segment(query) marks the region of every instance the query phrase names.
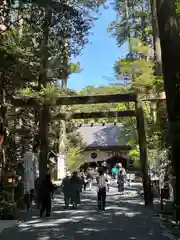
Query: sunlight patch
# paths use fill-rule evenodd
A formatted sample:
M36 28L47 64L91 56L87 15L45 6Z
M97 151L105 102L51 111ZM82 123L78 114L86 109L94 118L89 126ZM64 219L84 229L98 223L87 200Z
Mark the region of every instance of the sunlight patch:
M107 206L106 209L109 210L115 210L128 211L129 209L124 207L116 206Z
M97 232L102 231L107 229L103 229L97 228L99 229L91 228L84 228L81 230L76 231L76 233L82 233L87 232L85 233L89 232L89 234L93 232Z
M137 215L140 215L142 213L140 212L124 212L124 215L129 217L133 217Z
M27 224L33 224L42 222L41 219L37 219L35 220L27 221Z
M38 239L36 240L49 240L51 238L48 236L41 236L36 238Z
M48 227L52 227L57 226L57 225L66 223L71 222L78 222L83 219L84 219L84 216L76 216L74 217L68 218L54 219L43 222L33 221L35 222L31 221L24 223L20 223L19 226L21 228L27 228L31 227L35 228Z

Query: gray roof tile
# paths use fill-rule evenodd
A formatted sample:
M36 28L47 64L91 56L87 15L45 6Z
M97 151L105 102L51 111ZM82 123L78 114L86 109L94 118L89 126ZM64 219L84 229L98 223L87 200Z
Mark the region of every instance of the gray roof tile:
M103 124L95 124L91 127L90 125L85 125L87 124L83 125L77 130L80 134L81 135L86 146L87 147L95 147L118 146L123 146L127 145L127 141L126 143L124 136L124 132L122 129L122 125L118 124L119 125L114 126L114 124L107 124L104 126L101 125Z

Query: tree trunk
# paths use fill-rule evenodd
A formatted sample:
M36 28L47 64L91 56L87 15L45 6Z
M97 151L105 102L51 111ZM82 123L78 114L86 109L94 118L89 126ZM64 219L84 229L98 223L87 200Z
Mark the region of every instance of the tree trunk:
M67 139L66 128L66 122L65 120L61 120L60 128L59 141L59 159L61 156L61 162L64 161L64 165L63 163L62 166L64 169L65 170L59 169L58 170L58 175L62 177L66 177L64 176L66 173L67 169L66 144ZM62 82L61 86L62 90L66 90L67 89L68 73L68 43L66 39L64 39L62 43L62 64L63 62L62 70L62 76L61 78ZM62 106L61 109L64 110L65 106Z
M62 82L61 86L63 90L66 90L67 86L68 76L68 43L66 39L64 39L62 43L62 64L63 62L62 71L62 76L61 78Z
M151 2L152 21L153 39L154 50L155 66L155 76L162 76L162 63L161 48L159 32L159 29L157 17L157 12L156 1L158 0L150 0Z
M175 5L173 0L157 0L157 12L161 44L162 54L162 62L164 81L166 96L167 109L169 124L169 131L171 144L172 150L171 148L172 163L174 174L176 178L175 185L175 194L176 214L176 220L180 220L180 176L179 172L180 166L179 156L180 136L180 109L179 105L180 101L180 40L178 24L177 25L176 16Z
M4 134L4 140L1 147L2 159L2 165L1 180L1 184L2 190L4 187L4 177L6 173L5 174L6 156L6 151L7 133L7 126L8 128L7 115L6 117L7 113L6 99L5 84L5 80L4 75L1 71L0 76L0 123L2 124L3 128L2 130Z
M40 179L42 180L47 173L48 171L48 135L49 115L49 107L47 103L45 102L42 107L40 111L39 133L40 143L40 148L39 165ZM39 86L42 87L46 88L48 80L47 74L48 66L48 47L49 33L49 29L51 24L52 16L52 9L48 6L47 6L43 25L42 30L43 28L43 36L41 50L41 62L40 71L39 82Z
M39 169L40 179L43 180L48 171L48 131L49 113L49 105L48 107L45 103L41 111L40 116L40 128L39 133L40 143L40 147L39 164Z
M62 81L61 87L64 91L67 87L67 78L66 80L63 76Z

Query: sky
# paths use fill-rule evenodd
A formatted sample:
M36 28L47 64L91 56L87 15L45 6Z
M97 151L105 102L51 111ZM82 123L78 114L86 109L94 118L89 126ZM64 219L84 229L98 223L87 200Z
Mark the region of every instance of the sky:
M107 31L108 26L110 22L116 19L116 14L114 10L110 8L106 9L103 9L100 16L98 20L96 20L92 29L91 28L91 33L88 38L89 42L85 47L80 55L75 59L73 59L73 62L79 61L81 65L82 71L79 73L71 74L70 78L68 82L68 87L75 90L79 90L84 88L89 85L97 86L101 85L105 85L109 84L116 83L116 81L113 70L113 66L116 60L121 57L125 56L127 52L127 46L126 44L119 48L116 44L116 40L112 37L110 35Z

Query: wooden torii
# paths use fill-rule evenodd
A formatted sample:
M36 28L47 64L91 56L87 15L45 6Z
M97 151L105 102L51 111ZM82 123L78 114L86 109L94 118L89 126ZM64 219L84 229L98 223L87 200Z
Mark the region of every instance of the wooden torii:
M106 103L135 102L135 109L133 110L120 111L98 112L93 112L87 113L87 112L67 114L63 114L59 113L59 114L53 117L53 119L59 119L64 120L77 119L100 118L105 118L105 117L109 118L128 117L126 116L132 117L136 117L137 128L138 138L140 153L141 173L142 177L144 192L144 197L145 205L151 204L152 202L150 183L148 175L148 162L147 147L147 143L145 129L145 125L144 112L142 107L142 103L140 99L137 94L132 92L128 93L120 94L107 95L85 96L60 97L56 99L56 105L74 105ZM37 99L33 98L21 99L13 99L13 104L18 107L35 107L39 108L42 104Z

